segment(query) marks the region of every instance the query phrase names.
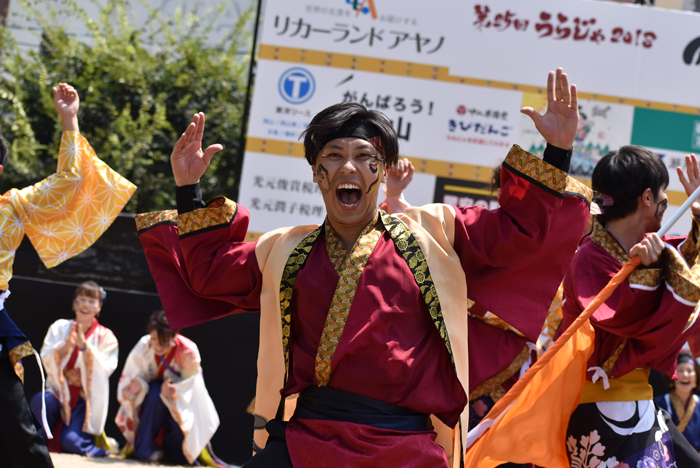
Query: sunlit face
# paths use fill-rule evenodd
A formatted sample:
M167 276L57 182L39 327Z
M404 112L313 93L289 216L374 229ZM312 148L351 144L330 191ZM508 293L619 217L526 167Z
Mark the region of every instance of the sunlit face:
M174 345L174 340L171 339L167 345L168 346L163 346L159 341L158 334L156 330L152 330L150 333L151 340L150 343L151 348L153 349L156 356L164 356L168 354Z
M73 301L73 309L76 316L76 320L81 321L91 320L101 311L101 300L83 294L79 294Z
M697 385L697 376L695 370L694 364L689 362L684 362L677 366L678 381L675 382L675 386L677 390L688 392L692 391Z
M313 167L313 179L318 185L321 191L331 225L351 225L369 222L376 212L377 206L378 186L386 180L384 160L376 148L366 140L352 137L334 139L326 144L317 156L316 163Z

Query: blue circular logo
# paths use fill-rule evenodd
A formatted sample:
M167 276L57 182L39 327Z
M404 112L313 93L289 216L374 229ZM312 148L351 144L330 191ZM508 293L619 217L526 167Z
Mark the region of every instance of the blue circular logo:
M309 100L314 94L316 86L313 75L307 70L303 68L296 67L288 70L283 73L279 80L278 87L281 96L288 102L292 104L301 104Z

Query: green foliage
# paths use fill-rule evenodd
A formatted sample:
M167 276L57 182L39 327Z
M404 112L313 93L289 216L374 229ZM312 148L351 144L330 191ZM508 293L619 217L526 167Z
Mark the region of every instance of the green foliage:
M81 98L79 121L81 130L102 160L138 186L138 190L125 210L135 212L174 208L174 183L168 159L173 146L196 112L203 111L207 117L204 146L219 142L225 149L214 157L202 183L210 194L231 194L239 174L235 174L249 57L238 56L238 50L248 44L251 12L245 13L220 44L212 46L208 42L213 24L225 6L200 18L197 13L183 14L179 9L172 18L164 18L156 11L149 9L149 18L137 26L130 18L133 14L125 0L111 0L101 4L99 18L90 18L73 0L16 0L28 11L28 19L39 24L43 30L41 48L37 51L22 50L15 43L8 29L0 28L0 131L11 146L10 165L0 178L0 190L27 186L54 172L62 128L53 104L51 87L65 81L77 89ZM84 23L90 34L89 38L78 38L64 29L67 19Z

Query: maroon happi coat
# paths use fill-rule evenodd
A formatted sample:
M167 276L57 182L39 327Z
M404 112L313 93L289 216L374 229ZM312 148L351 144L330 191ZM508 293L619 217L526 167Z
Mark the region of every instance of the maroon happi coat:
M491 211L478 207L444 209L453 215L453 232L446 233L469 285L468 296L535 340L576 246L588 216L589 190L557 169L514 146L504 164L500 208ZM468 400L444 342L434 323L412 272L386 230L379 239L361 275L345 328L332 361L332 374L329 386L437 417L449 427L456 426ZM136 218L140 237L166 313L173 328L184 328L233 313L259 311L263 282L254 242L244 242L249 216L246 209L222 197L209 202L206 208L178 215L175 211L143 214ZM444 449L434 443L435 432L406 433L345 422L292 419L285 432L293 466L401 466L424 467L448 466ZM321 334L339 278L324 247L327 236L322 230L295 280L291 302L290 350L288 376L280 395L288 396L316 384L315 362ZM498 353L498 343L488 343L488 337L471 336L469 350L476 341L485 352Z
M594 351L589 361L589 367L603 367L612 378L623 376L636 369L654 369L675 378L676 360L680 350L700 324L696 308L700 295L698 275L698 222L694 219L690 237L665 236L661 238L667 245L657 268L637 268L597 310L590 319L595 331ZM597 220L590 236L585 239L575 256L564 281L565 302L563 308L563 320L558 331L559 335L571 324L629 258L618 242ZM594 371L589 371L588 380L592 377Z

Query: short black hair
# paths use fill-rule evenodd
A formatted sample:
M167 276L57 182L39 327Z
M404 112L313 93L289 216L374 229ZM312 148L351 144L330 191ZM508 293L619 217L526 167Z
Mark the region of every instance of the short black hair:
M163 310L158 310L153 312L149 319L147 327L147 333L151 333L152 331L156 331L159 343L162 346L167 346L174 337L176 333L170 326L166 316Z
M667 187L669 182L668 170L659 156L650 150L634 145L627 145L606 154L596 165L592 175L592 187L596 194L596 200L602 211L599 219L604 223L614 220L623 218L635 212L638 206L638 199L647 188L651 189L656 200L660 190ZM603 199L603 195L609 196L612 200L612 205L606 205Z
M385 161L387 165L392 166L398 162L399 147L397 135L389 120L383 113L373 110L369 110L361 104L354 102L347 102L330 106L316 114L306 129L301 133L300 138L304 137L305 156L310 165L314 166L318 154L321 150L327 137L350 121L362 122L372 127L381 138L384 152Z
M2 134L0 134L0 165L5 166L6 166L9 156L9 149L7 143L4 138Z

